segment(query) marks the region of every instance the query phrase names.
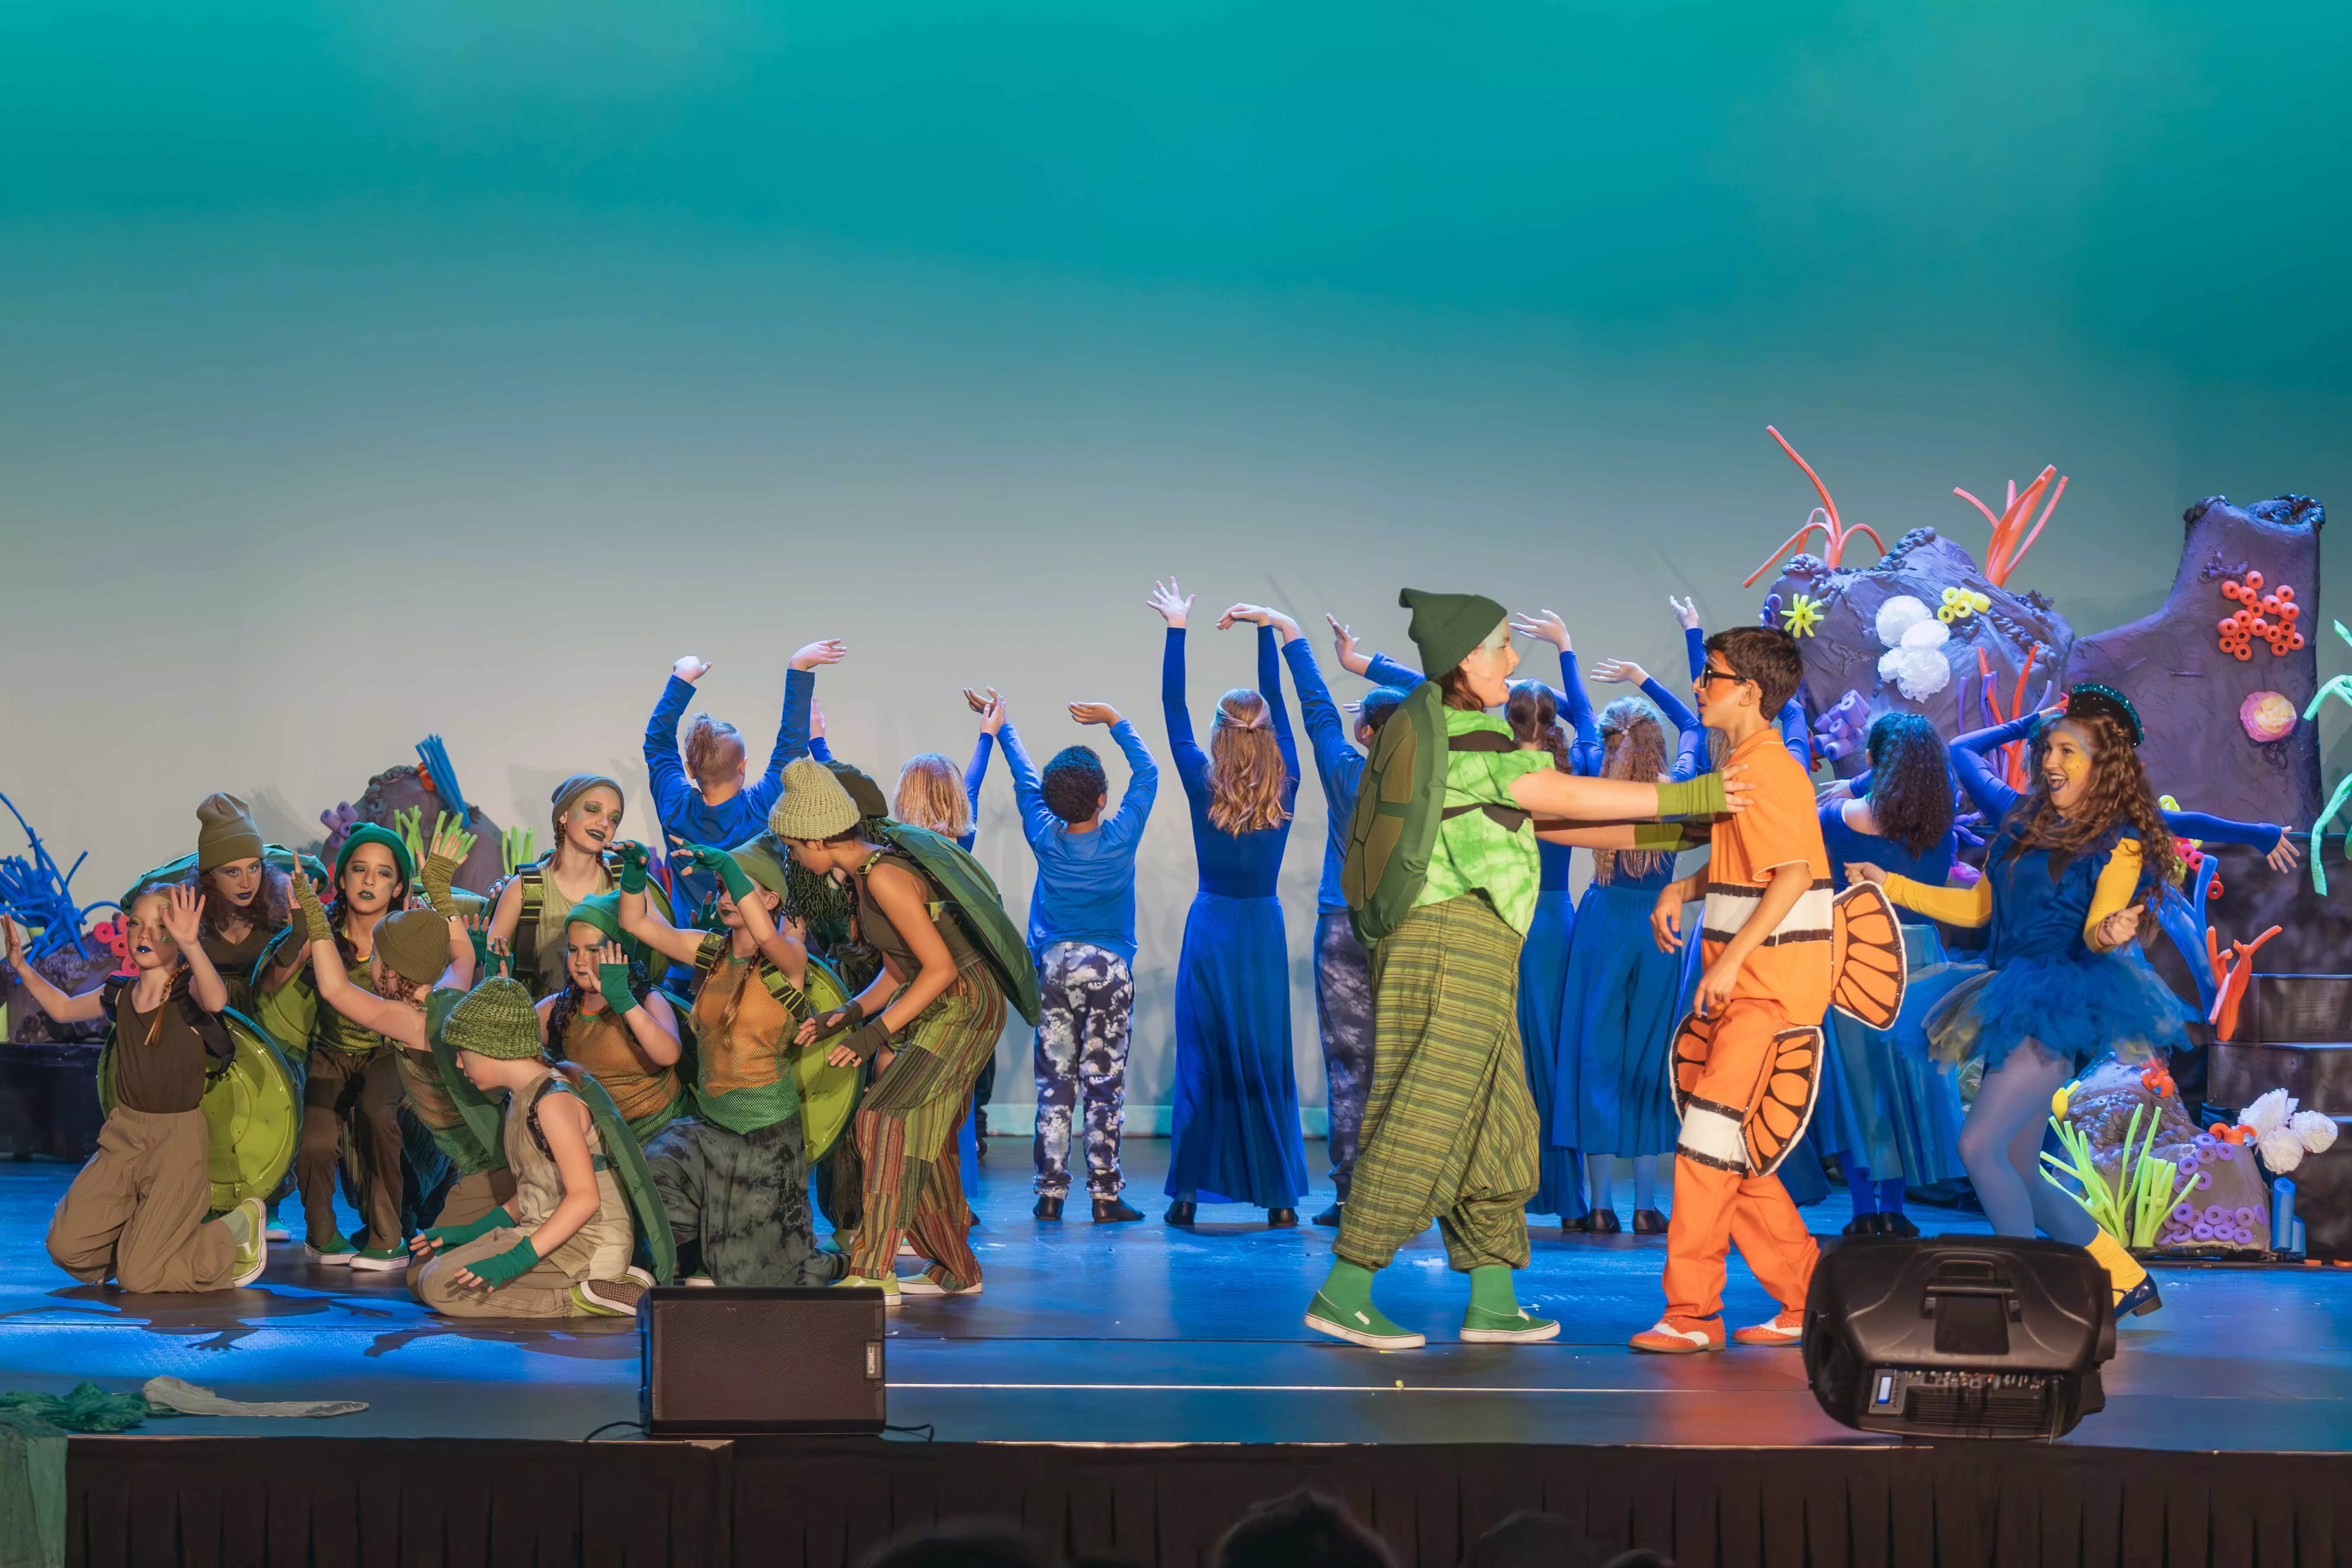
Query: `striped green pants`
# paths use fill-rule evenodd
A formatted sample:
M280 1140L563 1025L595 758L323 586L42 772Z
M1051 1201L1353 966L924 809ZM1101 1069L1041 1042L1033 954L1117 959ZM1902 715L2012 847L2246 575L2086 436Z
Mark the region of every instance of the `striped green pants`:
M1343 1207L1336 1252L1349 1262L1376 1270L1435 1219L1454 1270L1496 1264L1523 1268L1529 1258L1524 1205L1538 1188L1540 1123L1527 1083L1517 1023L1517 967L1522 937L1474 894L1415 910L1371 954L1374 1025L1374 1071L1349 1196Z

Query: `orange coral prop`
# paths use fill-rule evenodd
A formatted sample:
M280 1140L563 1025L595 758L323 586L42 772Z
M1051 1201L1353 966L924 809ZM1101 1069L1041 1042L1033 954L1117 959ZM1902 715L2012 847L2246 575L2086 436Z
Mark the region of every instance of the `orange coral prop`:
M2021 713L2027 681L2040 650L2040 644L2030 644L2024 664L2021 667L2008 712L2004 713L1997 689L1992 684L1992 671L1989 657L1981 645L1976 649L1980 676L1987 684L1983 700L1996 722L2008 722ZM2028 745L2022 741L2011 742L2001 748L2005 779L2011 789L2025 789Z
M1984 563L1984 576L1998 587L2029 551L2051 516L2068 481L2051 465L2021 493L2013 481L2008 481L2005 509L1998 516L1972 493L1956 486L1952 493L1974 506L1993 528ZM2028 533L2025 529L2026 520L2054 477L2056 488L2049 489L2047 502Z
M2283 584L2264 594L2263 574L2251 570L2241 578L2225 578L2221 584L2221 594L2242 607L2218 623L2218 647L2242 662L2252 659L2251 642L2257 636L2267 641L2274 656L2283 657L2305 646L2305 638L2296 626L2301 612L2292 585Z
M1841 566L1843 548L1854 533L1866 533L1885 555L1887 552L1883 541L1868 524L1843 526L1834 502L1819 476L1774 427L1768 426L1768 434L1807 475L1823 503L1810 513L1806 524L1744 580L1743 586L1750 586L1819 529L1824 537L1823 560L1832 570Z
M2207 1021L2214 1026L2216 1039L2226 1042L2234 1038L2241 1005L2251 979L2251 959L2255 952L2284 928L2273 924L2252 942L2233 942L2229 954L2221 951L2215 928L2208 927L2207 937L2209 963L2217 984L2215 998Z

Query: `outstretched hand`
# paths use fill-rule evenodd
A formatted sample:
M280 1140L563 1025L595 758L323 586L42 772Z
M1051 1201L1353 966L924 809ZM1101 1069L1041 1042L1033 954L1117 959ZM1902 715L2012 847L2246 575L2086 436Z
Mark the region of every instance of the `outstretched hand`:
M2292 873L2299 864L2300 853L2292 834L2283 830L2277 841L2264 858L2273 870L2283 873Z
M1699 629L1701 622L1693 599L1687 596L1679 600L1669 595L1668 602L1683 629L1686 631Z
M1351 628L1327 612L1326 618L1334 637L1336 661L1353 675L1364 676L1370 668L1370 658L1360 651L1358 640Z
M187 886L182 885L169 889L162 921L165 932L184 950L198 942L202 932L201 917L205 900Z
M812 670L820 666L838 663L846 656L845 643L839 639L826 638L805 645L796 651L790 663L792 668L803 671Z
M1193 595L1182 595L1178 582L1173 577L1164 582L1157 582L1147 602L1163 619L1171 628L1181 629L1184 627L1193 602Z
M1112 726L1121 721L1121 714L1108 703L1077 702L1069 705L1068 711L1073 721L1081 725L1093 725Z
M971 710L982 717L981 731L992 736L997 735L1009 717L1005 699L992 687L988 687L984 698L969 687L962 689L962 695Z
M1563 654L1571 650L1570 637L1562 617L1546 608L1532 616L1514 613L1510 618L1510 627L1515 634L1550 643Z
M676 659L673 668L673 676L690 684L698 681L712 667L710 663L690 654Z
M1611 658L1599 661L1592 668L1593 679L1605 683L1644 684L1649 679L1647 671L1634 661Z
M5 961L13 968L21 968L25 963L25 934L13 918L0 914L0 933L5 933Z

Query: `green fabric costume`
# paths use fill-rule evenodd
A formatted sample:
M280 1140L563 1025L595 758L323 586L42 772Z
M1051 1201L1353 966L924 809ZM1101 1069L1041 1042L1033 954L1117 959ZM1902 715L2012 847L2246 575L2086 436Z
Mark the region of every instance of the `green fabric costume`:
M1443 817L1417 906L1433 905L1483 891L1503 921L1523 937L1532 922L1539 887L1539 855L1532 826L1525 822L1516 829L1506 829L1481 807L1495 806L1515 816L1521 815L1510 792L1513 782L1531 773L1552 770L1555 762L1549 752L1511 749L1500 751L1452 751L1448 752ZM1449 708L1444 711L1449 738L1490 732L1511 743L1509 725L1485 713Z

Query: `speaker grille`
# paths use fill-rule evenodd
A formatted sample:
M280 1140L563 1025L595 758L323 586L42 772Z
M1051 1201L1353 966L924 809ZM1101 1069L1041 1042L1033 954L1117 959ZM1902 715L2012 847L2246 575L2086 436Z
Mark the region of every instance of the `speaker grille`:
M648 1292L640 1309L642 1410L649 1432L664 1436L770 1432L869 1432L881 1430L887 1412L886 1319L880 1292L873 1290L671 1289Z

